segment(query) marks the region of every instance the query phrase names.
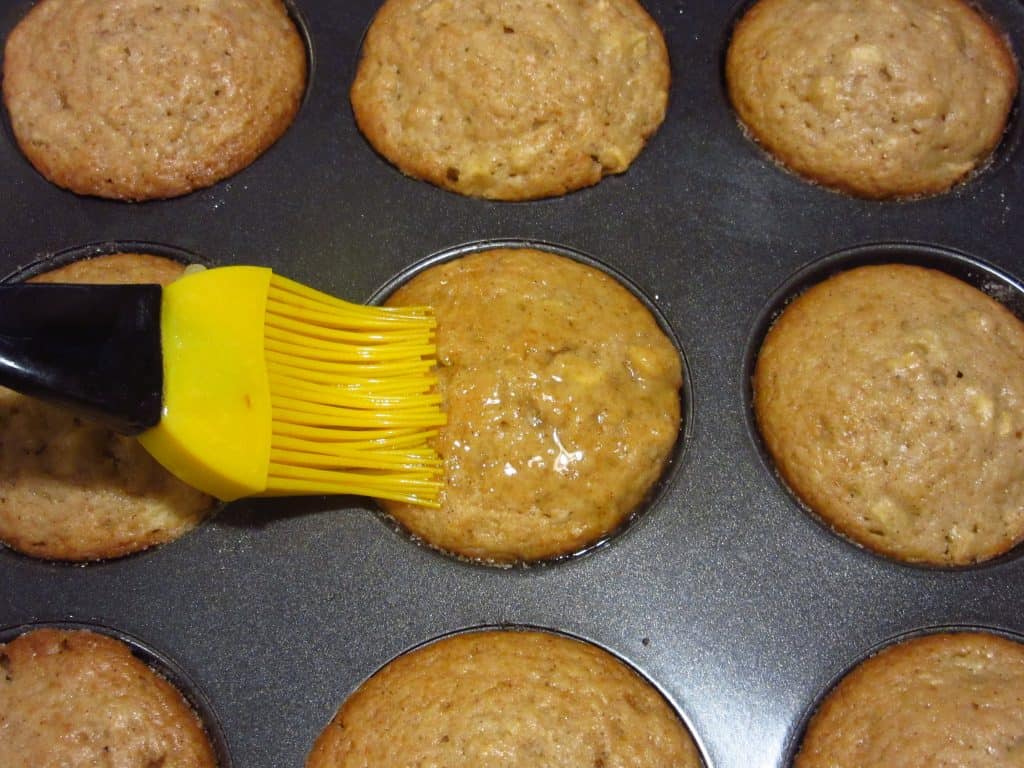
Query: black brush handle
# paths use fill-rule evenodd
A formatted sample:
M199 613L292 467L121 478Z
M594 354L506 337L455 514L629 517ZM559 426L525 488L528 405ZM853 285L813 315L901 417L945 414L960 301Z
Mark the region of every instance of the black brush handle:
M157 424L161 418L163 383L160 325L161 287L154 285L0 284L0 384L20 392L61 404L125 434L137 434Z

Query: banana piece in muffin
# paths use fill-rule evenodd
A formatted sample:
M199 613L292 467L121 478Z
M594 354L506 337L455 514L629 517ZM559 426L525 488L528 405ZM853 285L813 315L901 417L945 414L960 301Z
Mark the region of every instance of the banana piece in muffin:
M58 407L0 387L0 539L14 549L36 557L58 560L84 561L117 557L176 539L199 524L213 510L214 500L180 481L165 470L134 440L82 419ZM131 282L169 283L181 274L185 266L171 259L143 254L117 254L78 261L34 278L38 282L126 283Z
M985 162L1002 137L1017 91L1017 67L1007 42L979 12L961 0L759 0L737 24L727 53L726 74L730 98L743 124L763 147L794 171L824 185L869 198L908 197L943 192Z

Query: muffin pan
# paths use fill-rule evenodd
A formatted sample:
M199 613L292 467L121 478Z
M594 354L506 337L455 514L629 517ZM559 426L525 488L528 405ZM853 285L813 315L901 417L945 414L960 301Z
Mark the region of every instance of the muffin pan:
M464 198L405 177L375 154L356 129L347 99L362 35L378 4L375 0L294 0L309 37L312 69L307 95L293 126L274 147L235 177L180 199L133 205L78 197L49 184L23 159L7 130L0 138L0 175L5 179L0 237L0 274L11 274L54 253L129 241L198 255L216 264L261 263L302 282L353 300L368 301L429 255L505 239L540 241L589 255L622 276L653 304L686 355L686 443L649 508L629 529L587 555L544 566L501 570L462 563L419 546L380 521L370 501L344 497L238 501L177 542L120 560L77 567L43 562L0 550L0 629L36 622L85 622L144 639L174 660L209 700L234 765L258 768L301 765L315 738L356 685L397 654L432 638L478 625L530 625L565 631L611 650L653 680L685 718L712 768L774 768L786 765L808 709L849 664L896 637L941 625L1024 633L1018 595L1024 586L1021 547L996 561L960 571L898 565L848 544L808 516L776 480L750 427L748 376L759 333L802 278L793 275L832 268L825 256L882 243L942 261L954 253L1020 315L1024 183L1017 117L991 165L948 195L901 203L858 200L818 188L777 167L739 128L724 92L721 63L730 27L746 3L653 0L646 5L665 33L674 77L666 120L627 173L561 198L512 205ZM1024 6L1013 0L980 2L1024 52ZM0 8L0 33L4 38L33 3L17 0Z

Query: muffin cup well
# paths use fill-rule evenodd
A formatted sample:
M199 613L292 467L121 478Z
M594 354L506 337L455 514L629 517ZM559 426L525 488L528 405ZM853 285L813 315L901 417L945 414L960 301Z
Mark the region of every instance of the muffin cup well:
M710 766L706 749L683 708L668 694L666 690L631 661L615 650L600 642L566 631L543 626L517 623L475 625L453 630L427 639L406 648L377 666L373 671L358 682L337 705L338 712L351 697L361 690L373 678L394 662L410 654L452 638L484 632L513 632L544 633L552 636L585 644L604 652L633 673L644 683L656 692L672 711L689 736L696 748L702 766ZM324 725L325 729L334 718L336 713L332 713Z
M824 192L889 205L899 205L938 197L970 195L990 177L1003 169L1018 155L1024 133L1024 125L1021 120L1021 85L1024 81L1020 58L1024 49L1024 21L1018 4L999 0L967 0L967 4L1005 41L1017 72L1018 88L1013 97L1000 140L978 164L949 188L943 191L911 195L878 198L864 197L820 183L791 168L759 142L735 109L729 91L726 73L726 63L735 28L746 15L760 0L739 0L733 7L729 15L730 23L724 28L719 50L719 94L725 106L733 116L736 127L748 145L768 163L782 172Z
M44 628L71 631L88 631L118 640L127 645L135 657L176 688L196 715L213 749L219 768L233 768L233 762L228 743L213 705L197 683L190 677L180 665L169 656L140 639L126 632L98 623L67 620L35 621L0 628L0 643L5 644L26 633Z
M0 278L1 283L20 282L78 261L119 253L139 253L156 255L185 264L197 264L211 268L215 264L205 256L176 246L139 240L113 240L71 247L35 258Z
M784 757L783 766L792 766L801 748L811 720L825 701L842 681L860 665L881 652L906 641L937 634L978 633L986 633L1024 644L1024 635L998 627L978 624L938 624L913 628L880 641L852 660L830 677L815 697L807 705L790 734L783 752Z
M184 265L195 264L205 267L213 265L208 258L175 246L136 240L116 240L72 247L29 261L0 279L0 283L21 282L73 264L116 254L132 254L151 255ZM178 528L169 536L158 527L145 536L139 533L114 537L115 545L97 548L95 542L84 550L60 554L49 547L44 547L37 552L11 544L1 545L18 555L35 560L43 560L61 565L89 565L97 563L112 562L138 555L161 545L171 543L213 517L224 507L223 503L215 499L209 499L209 506L203 508L202 520L183 531ZM118 479L134 476L121 469L114 472ZM202 510L197 506L188 506L189 514L197 514ZM175 481L175 488L185 488ZM61 524L62 536L65 525Z
M942 271L976 288L1005 306L1018 318L1024 319L1024 284L1010 274L967 254L938 245L918 243L872 243L841 250L806 265L789 277L769 298L756 318L745 347L741 371L742 395L748 434L765 468L785 490L796 505L820 526L849 544L888 561L914 568L960 571L967 569L991 567L1019 557L1024 548L1018 545L1002 555L977 563L965 565L943 565L902 561L874 551L838 532L794 492L782 477L761 436L754 410L753 380L759 352L769 330L788 305L809 288L839 273L862 266L890 264L908 264Z
M605 547L646 516L647 511L656 506L674 479L681 465L692 422L692 382L685 354L677 336L655 303L629 278L593 257L569 247L538 240L509 238L476 241L441 250L414 264L388 281L374 292L370 300L373 304L382 303L400 287L419 274L442 263L453 261L468 255L498 249L532 249L571 259L593 269L603 272L629 291L646 309L676 350L682 367L682 385L680 395L680 424L675 443L658 480L648 491L644 500L614 528L578 550L547 558L511 563L493 563L461 557L440 549L435 550L447 557L453 557L463 562L489 567L510 565L518 567L542 566L576 559ZM419 543L432 548L430 544L415 536L390 515L382 511L380 516L391 527Z

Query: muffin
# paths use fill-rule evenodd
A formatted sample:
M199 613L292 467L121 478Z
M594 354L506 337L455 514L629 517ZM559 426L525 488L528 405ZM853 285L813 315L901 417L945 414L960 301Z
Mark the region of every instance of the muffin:
M352 694L317 740L305 766L311 768L430 765L451 768L510 768L546 766L565 768L592 768L596 766L698 768L702 762L687 729L661 695L634 672L606 652L587 643L540 631L482 631L453 636L409 652L385 666Z
M805 0L759 0L736 25L727 54L726 77L731 100L743 124L763 147L792 170L824 185L869 198L907 197L943 192L985 162L1002 137L1017 90L1017 68L1007 42L974 8L961 0L836 0L812 3Z
M964 633L922 636L888 648L857 666L826 698L810 721L794 764L795 768L917 768L921 766L956 766L960 768L1002 768L1024 765L1024 645L989 633Z
M16 768L85 768L89 766L106 766L214 768L217 761L209 741L197 717L178 690L134 656L128 646L118 640L87 631L40 629L26 633L0 648L0 765Z
M942 565L962 565L991 558L1010 549L1024 534L1024 325L1002 305L962 281L935 270L899 264L853 268L814 286L790 304L767 333L757 360L753 384L755 414L764 442L785 481L812 510L843 534L866 547L901 560Z
M568 258L530 249L494 249L440 264L417 275L388 300L389 305L430 305L436 310L439 386L448 420L434 444L444 463L445 482L438 510L383 501L386 509L411 532L433 546L461 556L498 564L541 559L575 552L606 537L635 511L662 473L675 444L680 424L681 363L676 349L641 302L608 274Z
M281 0L133 0L113 3L90 0L41 0L10 34L5 47L3 93L16 140L29 161L49 180L76 193L127 200L173 197L212 184L246 167L284 133L296 114L305 87L306 61L304 45Z
M611 0L599 3L571 0L512 4L498 0L387 0L378 12L366 36L356 77L350 92L357 125L375 149L406 174L461 194L500 200L521 200L554 196L597 183L604 175L624 172L664 119L670 77L667 50L659 28L636 0Z
M51 405L0 387L0 541L28 555L47 559L81 561L118 557L178 538L201 522L213 510L213 499L186 485L164 470L133 438L121 436ZM166 284L182 273L184 265L163 257L137 254L115 254L76 262L34 278L40 282L77 282L90 283L150 282Z

